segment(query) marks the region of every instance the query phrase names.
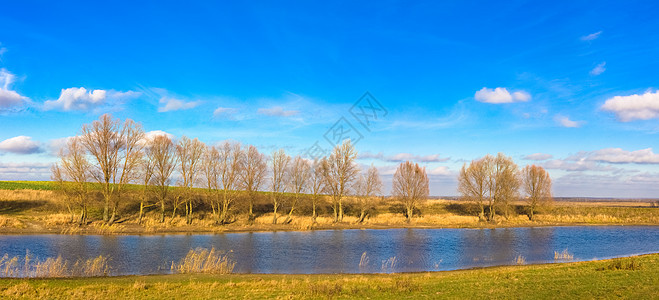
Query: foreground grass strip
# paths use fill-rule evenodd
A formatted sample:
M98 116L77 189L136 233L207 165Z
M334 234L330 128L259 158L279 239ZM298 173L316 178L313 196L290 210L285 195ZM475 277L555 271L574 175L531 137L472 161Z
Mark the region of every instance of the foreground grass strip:
M515 298L567 299L582 298L619 298L650 299L659 297L659 254L602 261L557 264L498 267L482 269L429 273L358 275L244 275L238 274L212 275L206 274L196 275L131 276L102 278L58 279L0 279L0 298L19 299L50 299L69 298L102 299L140 298L149 299L187 299L248 298L252 299L271 298L332 298L336 299L357 298L383 299L398 298L460 298L464 299Z

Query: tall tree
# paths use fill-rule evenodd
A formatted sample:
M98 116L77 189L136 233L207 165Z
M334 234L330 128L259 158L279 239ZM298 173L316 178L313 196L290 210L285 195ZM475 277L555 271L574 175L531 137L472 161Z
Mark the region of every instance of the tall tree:
M193 139L183 136L176 147L176 153L178 161L179 171L182 177L181 186L183 188L182 195L186 210L186 223L191 225L193 212L194 196L193 188L197 181L201 170L201 164L204 153L206 147L204 143L198 140L197 138ZM174 207L174 212L175 214L177 204Z
M120 195L123 186L133 178L135 168L139 162L138 155L144 133L140 126L131 120L126 120L122 126L120 119L113 119L111 115L105 114L91 124L85 124L82 128L81 142L95 160L95 170L91 175L101 184L105 204L103 214L103 220L109 224L114 222L120 197L113 198L115 193ZM109 216L110 204L112 204L112 217Z
M292 220L292 215L297 206L300 197L303 193L307 191L309 187L308 184L310 180L311 174L311 163L299 156L296 156L290 166L288 183L290 187L289 186L289 190L293 193L293 197L290 209L287 218L284 223L289 224ZM314 211L315 213L315 206Z
M220 155L218 149L213 146L207 146L203 158L202 170L205 180L205 186L207 190L207 200L211 207L214 218L216 218L216 222L219 223L219 218L220 216L219 211L220 207L218 194L219 190L220 162ZM217 211L216 208L216 203L217 205Z
M498 153L497 156L492 159L492 164L490 168L489 183L490 192L489 192L491 200L490 205L489 220L493 222L496 215L496 207L501 208L507 219L510 215L510 203L518 198L518 191L520 184L517 166L511 158L506 156L502 153Z
M138 223L141 225L144 214L144 209L151 206L156 204L148 204L149 200L149 189L154 173L154 162L149 157L142 153L138 171L140 175L140 183L142 186L140 201L140 208L138 216Z
M83 146L80 142L79 137L75 137L68 140L66 147L60 150L59 154L60 162L53 165L52 169L52 178L64 193L67 199L80 209L80 216L78 220L79 225L87 224L88 217L87 213L88 197L88 182L90 174L91 166L87 159ZM73 218L73 211L67 202L67 207Z
M351 143L349 139L345 139L342 144L335 147L329 157L322 159L322 171L327 191L331 194L335 221L340 223L343 219L343 198L350 186L356 178L359 172L359 168L355 162L357 153L354 147Z
M475 202L479 209L479 221L486 221L485 210L486 202L490 199L489 194L489 169L491 166L492 158L491 156L487 156L478 160L474 160L467 166L465 163L461 168L458 179L458 190L464 200Z
M528 216L530 220L534 221L534 214L538 209L538 207L546 205L550 203L552 198L551 191L552 182L548 172L540 166L532 165L528 165L523 168L521 173L522 181L522 186L527 196L526 200L528 207Z
M177 158L175 152L175 147L171 139L164 135L158 135L150 141L146 153L147 157L153 164L153 180L157 194L161 209L161 222L165 222L165 202L168 196L169 186L171 182L170 178L177 164Z
M382 182L379 175L377 168L372 165L368 170L366 175L360 175L355 186L355 193L357 197L357 203L360 210L360 216L358 220L359 223L362 223L367 215L367 210L373 205L373 201L376 196L381 193L382 186Z
M278 209L281 204L281 198L282 194L286 191L286 184L288 173L288 167L291 158L287 155L283 149L280 149L273 152L272 155L271 165L272 171L271 186L270 188L272 193L271 197L273 202L273 219L272 223L277 225L277 213Z
M323 171L321 161L314 161L310 167L309 174L309 189L312 205L312 224L316 224L317 214L317 203L320 195L325 191Z
M407 161L399 165L393 177L393 181L392 192L393 196L398 198L402 202L406 209L407 222L410 222L412 218L414 210L420 201L427 198L429 194L429 182L425 168L419 166L418 164Z
M220 210L219 219L219 224L226 224L230 222L229 210L230 210L235 198L235 192L238 188L244 154L239 143L224 142L219 148L219 177L222 189L222 198L221 207L218 202L218 209Z
M241 186L246 191L248 198L248 223L253 223L255 218L253 212L253 208L256 192L260 189L267 171L267 163L265 155L259 152L255 146L249 144L245 151L244 159L242 160L241 175Z

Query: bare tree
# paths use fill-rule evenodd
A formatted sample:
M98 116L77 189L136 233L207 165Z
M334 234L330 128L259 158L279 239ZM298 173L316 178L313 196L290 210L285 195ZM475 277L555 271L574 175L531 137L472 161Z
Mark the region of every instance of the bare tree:
M484 207L489 198L490 200L489 191L489 169L491 166L492 158L491 156L487 156L478 160L474 160L467 166L465 163L461 168L458 179L458 190L464 200L475 202L478 206L479 210L479 220L484 221L486 220Z
M343 198L346 193L359 172L359 169L355 161L357 153L354 147L348 138L340 145L336 146L330 156L322 160L322 171L325 183L325 187L330 194L332 198L335 222L341 222L343 219Z
M207 190L207 201L211 206L213 215L219 224L219 199L218 194L219 190L220 162L220 154L216 147L212 146L207 146L203 158L202 170L205 180L205 186ZM216 208L216 202L217 204L217 211Z
M286 191L286 185L288 166L291 158L287 155L283 149L280 149L273 152L272 155L271 165L272 169L271 188L272 195L271 196L273 203L273 219L272 224L277 224L277 213L278 209L281 204L280 200L281 194Z
M518 197L518 191L520 183L517 172L517 166L511 158L506 156L502 153L498 153L496 157L493 158L490 170L489 181L488 185L490 189L489 193L491 198L490 205L489 220L493 222L496 215L496 211L495 207L499 207L504 211L504 215L508 218L510 214L510 203Z
M60 150L59 156L60 160L60 164L54 164L52 168L52 178L60 187L69 201L80 208L80 216L78 220L78 225L83 225L87 223L88 217L87 213L88 183L91 166L86 157L85 150L77 137L69 139L65 148ZM67 202L67 207L73 218L73 211Z
M372 165L368 170L366 175L360 175L355 185L355 194L357 197L357 203L360 210L360 215L358 220L359 224L363 222L367 215L367 210L373 205L373 201L376 196L381 193L382 186L382 182L379 175L377 168Z
M406 209L407 222L410 222L412 218L414 210L419 202L420 201L427 198L429 194L429 182L425 168L419 166L418 164L407 161L399 165L393 177L392 194L401 200Z
M263 182L267 169L266 156L259 152L254 145L247 146L241 168L241 184L243 189L247 192L249 209L248 207L248 222L253 223L255 218L253 212L254 199Z
M552 199L551 190L552 183L548 172L540 166L533 165L527 166L522 169L522 186L527 196L528 212L528 216L530 220L534 221L534 214L540 206L544 206L550 203Z
M182 203L185 204L186 212L186 223L191 225L193 211L194 197L193 188L198 179L200 173L202 160L206 146L196 138L192 140L185 136L183 136L176 147L176 152L180 174L182 178L181 185L183 189L181 196L182 196ZM174 218L178 204L175 204L172 218Z
M298 204L300 196L309 188L308 184L310 180L311 166L310 162L306 160L299 156L296 156L293 160L288 173L290 178L288 182L290 187L289 190L293 193L293 197L290 210L288 214L287 218L284 223L287 224L292 221L292 215ZM314 214L315 212L315 201L314 203Z
M318 199L323 192L325 188L324 183L324 179L321 161L314 161L309 171L309 189L312 205L312 223L315 224L317 216L317 210L316 210Z
M153 164L153 180L157 193L158 201L161 207L161 218L160 222L164 222L165 218L165 202L167 198L169 190L169 186L171 182L170 178L177 164L177 160L175 152L175 147L171 140L166 135L159 135L149 142L149 146L146 151L147 157Z
M138 216L138 223L141 225L144 214L144 209L156 205L154 204L148 204L149 196L149 190L150 184L154 174L154 162L147 156L142 153L138 171L140 175L140 183L142 186L142 190L140 200L140 208Z
M219 147L219 178L221 182L222 190L222 207L218 202L218 208L220 212L218 220L220 224L226 224L230 222L229 210L235 198L235 192L238 188L242 165L244 157L240 144L225 142Z
M122 126L119 119L114 120L110 114L103 114L100 119L89 124L83 125L82 129L81 142L94 159L96 170L91 174L101 186L105 202L103 220L109 224L114 222L120 196L113 199L115 192L120 195L123 186L129 182L134 176L134 169L138 163L137 155L140 151L140 142L144 134L141 126L128 119ZM112 202L112 217L109 216L109 210Z

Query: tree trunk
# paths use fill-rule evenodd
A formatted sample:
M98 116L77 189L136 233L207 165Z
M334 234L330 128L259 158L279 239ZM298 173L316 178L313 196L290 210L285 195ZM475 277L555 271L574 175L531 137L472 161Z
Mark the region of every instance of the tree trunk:
M140 208L138 218L138 224L142 224L143 213L144 209L144 201L141 201L140 204Z
M312 224L316 224L316 216L317 218L316 209L316 199L312 200Z
M277 212L279 204L278 204L276 200L274 202L274 208L273 210L274 212L272 224L277 224Z
M161 204L161 221L159 222L164 223L165 219L165 207L164 198L160 200Z
M482 222L486 220L484 211L484 207L481 203L480 208L480 212L478 216L479 218L479 222Z
M411 223L411 221L413 214L413 208L412 206L408 206L407 209L407 214L406 212L407 216L407 223Z
M366 213L365 215L365 209L362 209L361 212L358 222L358 223L362 223L364 221Z
M344 210L342 205L342 201L340 201L339 206L339 221L342 222L344 217Z
M109 196L106 192L106 195L104 195L104 199L105 201L104 206L103 217L103 221L107 223L109 220L109 203L110 201Z
M248 224L253 224L255 217L254 219L253 208L253 201L250 197L249 207L248 218Z

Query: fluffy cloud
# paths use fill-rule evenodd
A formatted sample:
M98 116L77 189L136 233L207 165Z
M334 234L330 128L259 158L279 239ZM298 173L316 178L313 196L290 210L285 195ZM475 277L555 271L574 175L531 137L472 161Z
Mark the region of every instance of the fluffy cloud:
M565 160L551 160L544 163L541 165L546 169L553 169L567 171L599 171L603 172L614 171L619 170L610 166L603 166L593 161L582 160L576 161L569 161L569 159Z
M276 107L268 108L259 108L257 111L258 114L266 115L268 116L287 117L294 116L299 114L299 111L295 110L284 110L282 107L278 106L274 106Z
M553 155L549 154L541 153L533 153L535 154L528 155L522 158L526 160L542 161L547 160L553 158Z
M582 42L583 41L591 41L596 39L601 35L602 31L600 31L584 36L581 37Z
M601 108L601 109L615 113L618 119L623 122L627 122L637 120L646 120L659 117L659 91L652 92L648 91L642 95L636 94L625 96L617 96L607 99Z
M589 161L610 163L617 164L631 163L638 164L659 164L659 154L655 154L651 148L633 151L627 151L620 148L608 148L589 152L581 152L568 158L568 160L572 160Z
M105 90L88 90L82 87L78 88L72 88L62 89L60 96L57 100L49 100L44 103L44 110L57 110L68 111L75 110L84 111L89 110L102 104L105 102L107 93Z
M192 109L196 107L202 103L201 101L197 101L187 102L177 99L168 97L162 97L158 102L165 105L158 108L158 112L163 112Z
M440 166L428 171L427 172L428 175L439 176L446 176L453 175L446 166Z
M494 89L490 89L484 86L482 89L476 92L474 97L477 101L486 103L497 104L517 102L525 102L531 100L531 95L524 91L518 91L511 93L505 88L498 87Z
M132 91L123 92L111 90L88 90L83 87L74 87L72 88L62 89L58 99L45 101L43 108L45 110L76 111L88 111L106 104L115 104L122 101L138 97L142 94L141 93Z
M218 107L213 113L213 116L216 118L223 116L229 116L235 113L237 110L233 108L222 107Z
M385 155L381 153L376 154L369 152L363 152L358 154L358 159L376 159L389 162L399 162L408 161L425 163L434 162L444 162L450 159L448 158L441 158L439 154L426 155L424 156L420 155L416 155L408 153L400 153L392 155Z
M605 67L606 63L607 62L603 62L599 64L594 68L590 71L590 75L595 76L602 74L606 69Z
M17 137L10 138L0 142L0 151L13 153L20 154L27 154L38 153L43 151L39 143L31 139L31 137L25 136L15 136Z
M30 163L22 162L20 163L0 163L0 180L49 180L51 173L50 169L51 165L50 163Z
M557 115L554 119L559 124L564 127L571 128L577 128L582 126L584 122L582 121L574 121L569 119L569 117Z
M10 89L10 87L13 83L15 79L14 75L6 70L3 67L0 71L0 109L21 105L27 98L20 95L16 92Z
M143 138L140 142L142 145L146 145L148 143L152 141L158 136L165 136L171 140L173 141L176 137L172 134L161 130L156 130L152 131L146 132Z

